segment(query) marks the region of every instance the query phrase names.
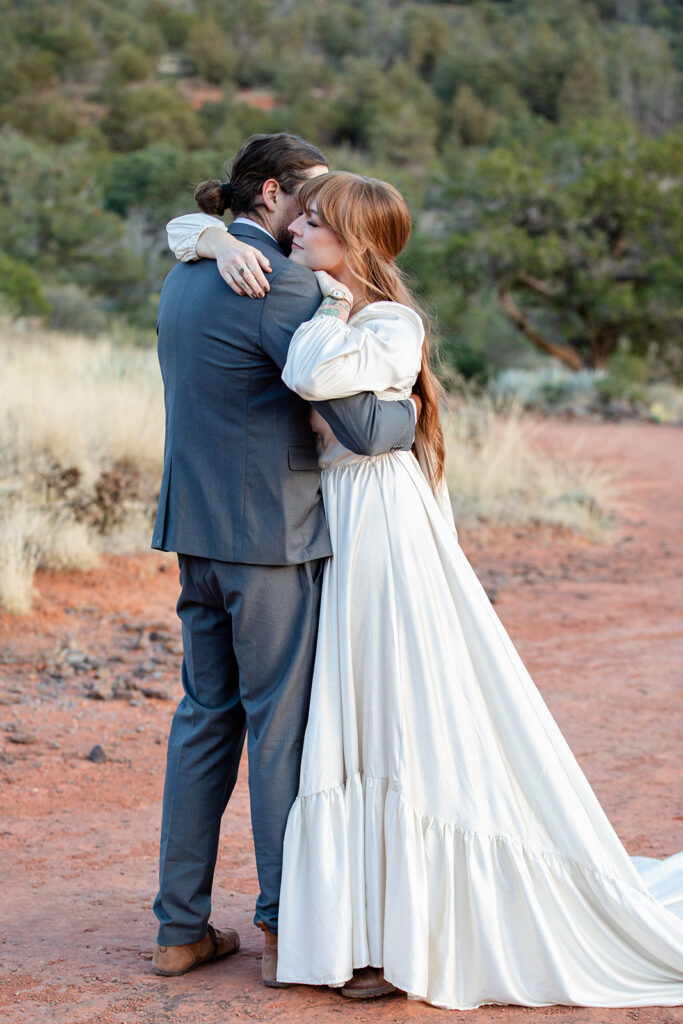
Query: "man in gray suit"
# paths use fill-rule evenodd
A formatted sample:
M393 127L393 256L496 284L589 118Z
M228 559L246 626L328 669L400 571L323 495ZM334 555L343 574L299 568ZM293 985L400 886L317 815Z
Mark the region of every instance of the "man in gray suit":
M260 889L254 920L265 932L263 975L265 984L276 985L278 907L285 824L298 788L301 751L308 710L324 560L332 553L320 493L315 438L309 424L309 406L285 387L280 376L292 333L317 310L322 298L312 271L287 261L288 225L298 213L297 191L305 179L326 170L323 154L294 135L252 137L234 160L230 184L210 183L197 195L217 213L229 207L236 216L230 233L262 249L272 264L268 293L261 299L244 298L226 286L212 260L178 264L166 278L159 305L158 348L165 390L166 428L164 467L152 547L179 552L181 591L177 610L182 622L184 696L174 716L169 737L160 852L160 886L154 907L160 926L153 964L158 974L175 975L238 950L239 938L234 930L217 931L208 924L221 818L234 787L246 734L248 745L252 824ZM372 454L411 447L416 416L411 401L381 403L371 393L315 405L340 440L357 454Z

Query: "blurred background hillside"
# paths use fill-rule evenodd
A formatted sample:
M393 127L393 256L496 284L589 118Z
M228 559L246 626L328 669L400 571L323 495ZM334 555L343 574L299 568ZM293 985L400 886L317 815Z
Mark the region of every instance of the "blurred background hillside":
M416 229L403 263L438 319L444 375L487 380L512 367L532 370L532 379L504 376L498 389L575 396L584 387L606 399L637 398L648 381L680 379L683 369L683 149L681 85L683 62L683 4L676 0L495 0L489 2L419 3L395 0L120 0L114 6L102 0L0 0L3 63L0 72L0 299L12 315L42 316L49 327L94 336L104 331L145 343L154 341L155 303L170 262L163 224L173 215L193 208L193 183L222 174L225 163L251 132L292 130L322 146L333 166L387 177L409 198Z

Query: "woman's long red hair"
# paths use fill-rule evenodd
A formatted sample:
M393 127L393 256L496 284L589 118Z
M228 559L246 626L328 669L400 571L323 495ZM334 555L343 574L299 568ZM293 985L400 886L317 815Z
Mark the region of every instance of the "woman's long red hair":
M394 261L407 242L411 227L410 215L404 199L393 186L383 181L346 172L332 172L308 180L300 189L299 196L303 208L307 213L315 201L318 218L343 241L346 249L346 265L362 286L367 302L383 300L395 301L411 308L425 319ZM421 368L413 389L423 402L416 429L416 444L432 487L436 487L443 479L445 451L443 436L439 420L439 399L442 389L430 365L430 343L426 332L422 353Z

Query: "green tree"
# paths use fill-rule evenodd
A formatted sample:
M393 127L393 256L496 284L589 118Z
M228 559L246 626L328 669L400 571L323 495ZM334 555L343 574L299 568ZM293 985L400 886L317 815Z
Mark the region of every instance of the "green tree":
M540 152L501 147L471 163L455 189L450 190L452 235L449 241L451 275L471 292L494 280L500 304L506 316L534 345L573 368L605 366L620 341L627 340L637 353L645 353L654 345L672 350L681 348L683 323L679 297L683 259L683 184L677 170L683 163L683 136L680 132L659 140L647 140L628 128L602 124L586 125Z
M607 90L605 74L600 66L586 54L579 53L573 61L563 81L558 98L558 108L562 116L571 118L596 116L603 112L607 98Z
M88 62L97 53L97 46L95 38L88 24L80 17L76 13L62 20L52 27L48 27L41 41L41 47L55 55L57 67L60 73L66 76L73 75L81 71Z
M428 86L415 78L406 64L398 63L386 74L373 59L351 59L344 65L348 69L345 85L336 104L338 115L338 141L360 146L368 150L373 158L381 162L405 167L424 168L433 158L438 134L439 118L439 106Z
M22 94L54 86L56 82L56 61L55 56L43 50L31 48L23 51L18 48L13 48L10 43L0 65L0 95L3 105L1 117L3 121L11 110L11 101Z
M513 63L515 49L510 47L508 40L498 41L495 27L489 23L485 14L477 9L466 9L458 12L459 16L451 31L449 46L445 51L439 53L435 61L432 79L434 90L439 99L450 105L461 86L467 85L487 104L495 92L506 85L518 84ZM520 45L516 41L519 33L515 33L515 45Z
M558 119L561 87L571 65L571 55L566 41L546 23L542 22L532 31L528 49L518 55L522 92L534 112L554 121Z
M405 10L399 36L399 50L413 70L422 77L428 79L433 75L438 61L444 54L448 53L451 45L451 28L448 22L440 12L429 8L408 6Z
M88 290L106 293L110 307L130 309L144 301L157 283L143 254L126 244L123 221L113 213L103 210L101 191L96 179L96 167L81 147L51 147L40 145L13 132L5 131L0 136L0 230L6 255L13 260L27 265L51 284L73 282Z
M168 143L156 143L140 150L115 156L106 170L103 197L103 208L125 218L131 211L145 218L161 232L164 223L185 206L190 209L193 204L192 195L194 187L198 182L221 174L222 157L213 151L199 151L189 154Z
M679 122L681 114L681 73L673 67L673 53L665 38L651 29L641 25L622 25L619 30L612 49L608 66L613 90L623 111L629 115L641 126L651 132L660 133Z
M328 58L338 61L348 54L355 53L359 36L368 29L367 18L363 11L357 6L346 3L325 4L317 13L315 19L315 32L318 40Z
M198 16L188 11L173 10L164 4L153 3L150 13L155 19L165 43L170 47L176 49L183 47L191 29L199 21Z

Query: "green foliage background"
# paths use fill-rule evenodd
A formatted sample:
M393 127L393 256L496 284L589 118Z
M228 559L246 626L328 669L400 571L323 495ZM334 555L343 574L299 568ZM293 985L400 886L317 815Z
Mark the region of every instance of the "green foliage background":
M438 319L443 361L468 376L539 360L528 328L568 365L601 366L621 349L647 362L651 373L680 376L683 371L683 147L681 93L683 62L683 5L677 0L513 0L429 3L394 0L118 0L0 0L0 240L0 296L15 313L47 315L55 325L96 333L116 317L152 340L157 296L170 263L163 228L168 217L193 208L193 184L218 174L247 135L261 131L296 131L325 149L332 165L388 178L405 191L416 227L402 263Z

